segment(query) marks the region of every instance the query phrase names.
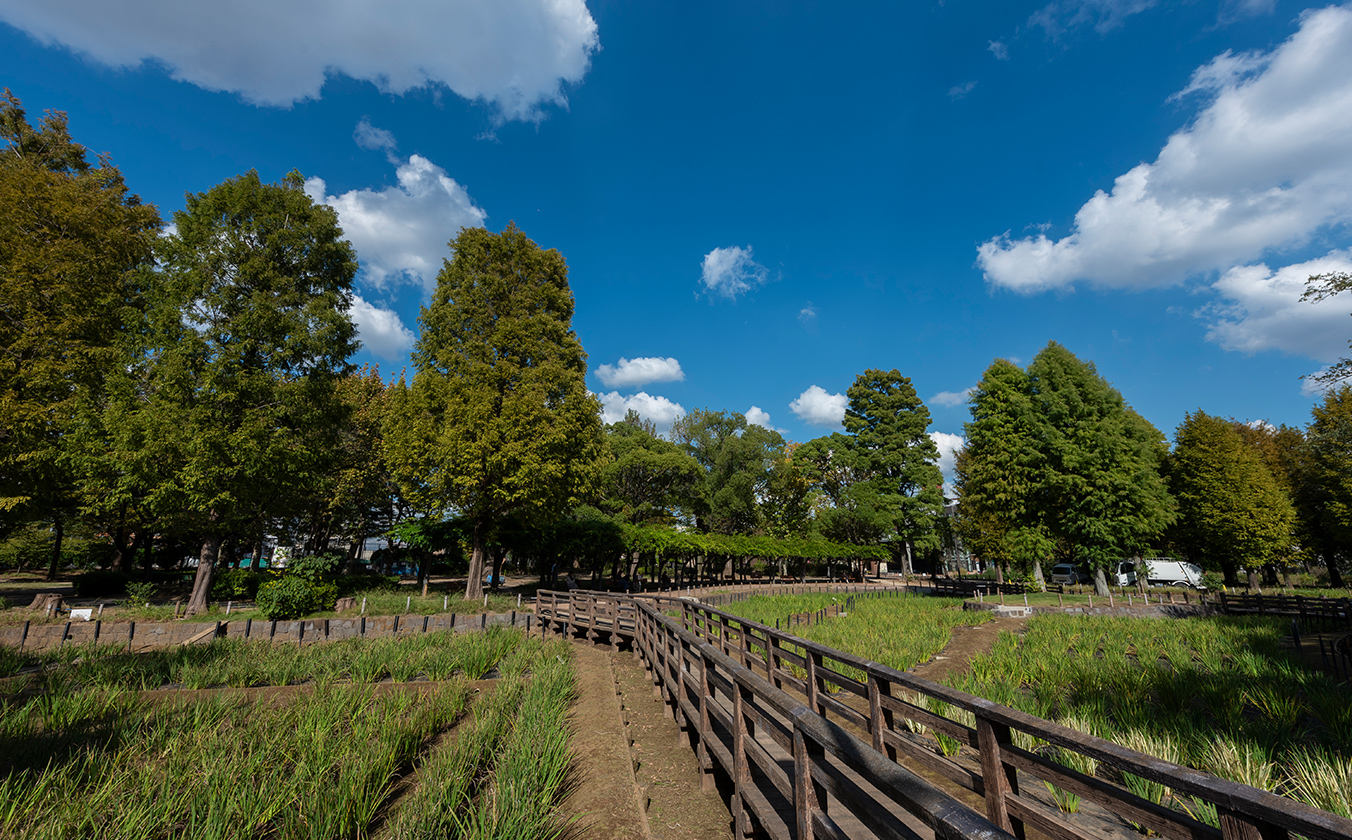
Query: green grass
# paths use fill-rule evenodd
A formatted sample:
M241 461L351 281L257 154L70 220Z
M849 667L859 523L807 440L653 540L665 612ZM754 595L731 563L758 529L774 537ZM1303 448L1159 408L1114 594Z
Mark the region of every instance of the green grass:
M949 643L953 626L976 626L993 618L988 612L961 610L962 600L921 595L889 594L854 599L854 607L845 614L808 625L796 624L785 632L901 670L905 670L932 657ZM724 607L725 611L774 627L777 619L781 622L791 614L817 611L835 603L846 604L846 596L826 594L758 596Z
M176 684L187 688L236 687L343 682L371 683L390 678L400 682L418 679L442 680L458 674L477 680L524 640L523 630L495 625L482 632L462 633L438 632L397 638L353 639L307 646L221 638L208 645L169 648L132 654L112 645L72 645L36 654L0 653L0 676L12 674L20 667L33 664L66 665L63 671L70 679L92 688L145 690Z
M1282 793L1348 817L1352 762L1352 704L1347 703L1347 689L1324 675L1308 671L1280 645L1287 621L1249 617L1161 619L1049 615L1032 618L1023 637L1003 632L991 653L975 659L969 671L948 680L955 687L1046 719L1076 722L1074 726L1155 756L1201 769L1234 781ZM1193 812L1197 803L1178 801L1168 789L1128 775L1120 781L1141 796Z
M282 698L252 700L224 691L204 701L173 694L160 697L107 687L156 669L138 670L110 657L94 670L81 670L85 663L43 674L0 709L0 837L41 840L84 836L114 838L364 838L382 834L394 837L552 838L567 826L557 809L571 760L566 719L575 679L566 642L524 639L520 632L501 627L481 634L428 636L289 649L292 673L314 675L314 690ZM402 658L423 662L424 674L434 665L427 652L436 646L458 651L453 669L462 674L417 692L378 691L370 685L325 682L323 669L343 660L350 667L364 655L386 667ZM262 659L281 648L239 643L212 661L178 661L186 668ZM470 717L470 677L496 665L504 676ZM416 769L416 782L400 800L401 780ZM328 658L345 645L359 656Z

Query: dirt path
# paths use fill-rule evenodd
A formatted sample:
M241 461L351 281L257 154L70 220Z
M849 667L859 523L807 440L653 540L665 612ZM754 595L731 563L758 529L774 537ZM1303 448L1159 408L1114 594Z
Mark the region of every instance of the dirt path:
M651 680L641 665L627 651L611 657L636 769L635 776L646 812L650 838L654 840L726 840L732 837L730 815L725 794L703 791L695 753L689 747L678 744L678 728L676 722L665 716L662 702L655 697Z
M943 682L950 675L967 671L973 659L992 650L1001 631L1023 634L1027 620L1022 618L1003 617L973 627L957 626L953 628L950 642L942 651L927 662L919 664L910 669L910 673L935 682Z
M616 687L616 679L608 651L577 643L573 648L578 679L578 696L572 708L573 742L577 772L575 788L562 805L563 813L577 816L571 835L590 840L622 840L651 838L642 812Z

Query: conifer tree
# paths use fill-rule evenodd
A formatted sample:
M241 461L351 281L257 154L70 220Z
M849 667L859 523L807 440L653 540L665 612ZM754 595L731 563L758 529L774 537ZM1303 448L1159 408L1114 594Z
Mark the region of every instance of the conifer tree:
M530 523L553 520L596 489L604 448L598 401L585 389L586 355L571 326L574 304L564 259L556 250L542 250L512 223L499 235L480 228L465 228L450 244L454 256L443 266L431 304L420 315L421 334L414 351L415 374L411 384L400 383L393 393L385 433L385 457L405 496L430 516L457 512L470 522L472 550L466 599L481 599L490 535L508 515Z

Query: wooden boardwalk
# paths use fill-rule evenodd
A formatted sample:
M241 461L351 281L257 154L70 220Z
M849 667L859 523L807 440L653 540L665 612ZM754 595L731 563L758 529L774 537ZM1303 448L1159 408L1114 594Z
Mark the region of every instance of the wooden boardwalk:
M820 837L903 838L1023 838L1029 830L1057 840L1087 840L1101 835L1101 828L1072 821L1019 786L1047 782L1163 837L1184 840L1231 840L1301 836L1329 840L1352 837L1352 822L1285 798L1144 755L970 695L775 630L685 598L542 592L536 608L543 631L566 633L613 646L629 645L652 675L654 686L694 752L709 789L717 771L732 781L731 809L738 837L764 836L780 840ZM1095 759L1102 767L1161 782L1181 795L1214 806L1219 829L1141 798L1099 776L1082 775L1039 752L1015 746L1015 732ZM937 754L907 732L908 725L944 734L979 759L979 770ZM980 815L918 776L912 766L973 792L986 806ZM947 704L948 716L929 711L933 700Z

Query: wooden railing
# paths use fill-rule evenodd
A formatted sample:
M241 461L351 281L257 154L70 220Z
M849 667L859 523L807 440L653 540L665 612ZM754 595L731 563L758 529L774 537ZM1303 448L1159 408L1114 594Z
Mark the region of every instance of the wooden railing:
M897 825L872 823L866 799L892 802L936 827L941 824L928 807L952 816L963 807L913 775L911 768L982 797L990 824L1020 837L1029 826L1049 837L1081 840L1099 836L1095 828L1074 822L1021 789L1040 780L1094 803L1160 837L1191 840L1307 837L1329 840L1352 837L1352 822L1296 801L1123 748L1118 745L688 600L662 597L637 600L611 597L613 613L623 616L621 600L636 604L633 648L651 670L657 688L697 753L706 779L715 762L735 780L734 809L740 836L755 822L774 838L838 836L842 820L821 810L829 792L856 819L882 836L892 836ZM1136 795L1101 776L1125 773L1165 785L1178 796L1215 807L1220 829ZM1016 740L1030 746L1040 742L1094 759L1107 774L1083 775L1037 750L1016 746ZM924 726L961 744L962 752L953 758L937 754L933 743L909 731ZM765 731L789 756L775 762L754 743L754 732ZM602 596L588 595L576 615L596 615ZM776 802L794 802L795 819L777 818ZM941 836L979 836L978 823L963 823L966 833ZM543 628L555 627L548 609L539 610ZM950 714L932 712L929 703L946 703ZM556 616L569 608L556 600Z
M1223 592L1219 595L1222 611L1228 614L1248 614L1298 617L1302 623L1318 622L1352 629L1352 602L1348 597L1334 598L1313 598L1296 595L1262 595L1230 594Z

